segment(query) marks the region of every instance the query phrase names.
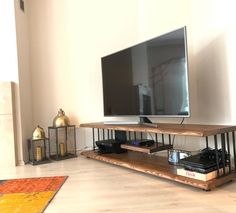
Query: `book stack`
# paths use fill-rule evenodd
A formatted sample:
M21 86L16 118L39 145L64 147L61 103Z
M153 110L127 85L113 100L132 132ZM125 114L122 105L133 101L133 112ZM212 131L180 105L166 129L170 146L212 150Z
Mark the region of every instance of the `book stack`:
M182 176L191 178L204 181L208 181L213 179L217 177L217 170L212 171L207 173L201 173L196 171L192 171L182 168L178 168L177 170L177 174ZM223 173L223 169L222 168L219 171L221 175Z
M204 181L208 181L213 179L217 177L217 167L221 168L219 170L219 175L221 176L225 170L226 174L229 170L228 169L230 155L220 149L216 151L215 149L207 148L198 153L198 154L187 157L180 160L180 162L183 166L183 168L181 168L177 169L177 174L182 176L191 178ZM217 166L216 153L218 153L218 166ZM222 168L224 167L225 169Z

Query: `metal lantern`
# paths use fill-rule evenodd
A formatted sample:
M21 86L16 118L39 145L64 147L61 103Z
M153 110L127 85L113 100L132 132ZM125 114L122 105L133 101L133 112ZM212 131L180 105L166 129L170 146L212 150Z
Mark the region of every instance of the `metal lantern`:
M66 116L64 111L61 108L58 112L57 116L53 119L53 126L48 127L48 132L50 151L50 158L56 160L61 160L70 158L77 157L76 150L76 129L75 125L70 125L70 121L68 117Z
M38 125L34 130L31 139L28 139L28 147L29 161L32 165L36 165L50 162L49 155L50 152L49 149L50 148L48 138L46 138L43 128Z

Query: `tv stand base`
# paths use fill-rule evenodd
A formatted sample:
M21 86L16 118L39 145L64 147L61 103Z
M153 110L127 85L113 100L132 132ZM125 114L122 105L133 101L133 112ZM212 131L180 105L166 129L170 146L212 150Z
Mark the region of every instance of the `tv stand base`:
M140 124L143 125L144 125L152 127L156 127L157 129L158 125L157 123L152 123L152 122L149 118L145 117L140 117Z
M81 154L87 157L131 169L149 174L177 182L183 183L189 185L206 190L212 189L236 178L236 143L235 136L236 126L220 125L185 124L178 124L158 123L158 128L149 127L142 125L105 125L102 123L89 123L85 124L81 124L80 127L92 128L93 140L93 151L86 151ZM212 140L215 150L218 150L219 145L222 149L222 152L231 154L229 165L222 165L223 172L221 172L218 152L215 153L217 168L216 170L217 174L215 178L207 181L200 180L196 178L191 178L186 176L178 175L176 169L179 167L168 164L168 159L167 152L165 156L160 156L164 153L149 154L158 151L159 148L167 149L171 149L174 135L183 136L197 136L205 139L207 149L209 147L208 140ZM151 134L155 143L155 147L143 147L131 146L128 144L121 144L126 147L121 147L131 151L119 154L99 154L95 152L95 140L115 139L120 138L121 140L127 136L129 140L144 139L142 133L146 133ZM117 134L114 135L117 131L122 131ZM140 133L141 134L137 136L136 133ZM168 136L168 141L164 139L167 138Z
M139 124L139 122L137 121L104 121L103 124L114 125L126 125Z

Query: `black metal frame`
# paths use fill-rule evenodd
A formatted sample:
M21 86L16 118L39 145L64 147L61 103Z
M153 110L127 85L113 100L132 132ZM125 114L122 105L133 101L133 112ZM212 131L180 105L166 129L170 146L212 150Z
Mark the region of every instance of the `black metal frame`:
M45 139L28 139L28 149L29 163L33 164L31 165L36 165L43 164L51 162L50 159L50 153L49 149L50 150L49 142L48 138L43 138ZM42 147L44 151L44 155L45 155L43 159L39 161L38 162L35 158L35 153L34 155L35 149L35 143L41 141L43 142L43 146ZM47 146L48 144L48 148L49 150L47 150ZM48 152L48 156L47 154Z
M236 169L236 152L235 139L235 135L234 131L232 132L228 132L219 134L217 135L213 135L214 139L214 146L216 159L217 171L217 177L226 176L224 175L231 174L232 172L236 172L235 167ZM219 155L218 151L219 141L221 145L222 155L222 165L220 168ZM232 141L233 149L231 152L230 143L230 133L232 134ZM206 136L206 148L210 147L209 146L209 137L211 136ZM233 157L234 163L233 161L234 166L234 170L232 167L231 156ZM228 155L228 162L226 162L225 156Z
M56 127L48 127L49 146L49 151L51 159L56 160L62 160L77 157L76 150L76 126L74 125L66 125L68 126ZM65 154L64 156L60 156L59 151L58 137L59 129L65 129ZM68 133L69 128L72 128L73 130L73 137L74 147L74 152L72 153L68 152ZM51 149L50 146L51 146L53 142L55 142L56 146L56 152L55 154L51 153ZM54 131L55 131L55 140L56 141L52 141L51 132Z
M214 138L214 146L216 159L217 171L217 177L219 177L224 176L233 172L236 172L236 148L235 133L234 131L232 132L228 132L209 136L205 136L206 148L209 148L209 138L212 137ZM92 128L93 142L93 150L96 150L96 145L95 143L96 139L98 140L113 139L115 130L106 129L100 128ZM165 134L160 134L154 133L155 137L154 141L156 142L156 146L160 145L163 146L167 144L165 141ZM135 131L125 131L127 135L127 139L130 140L132 139L131 133L133 132L134 136L133 136L136 141L137 137L137 132ZM222 155L222 160L223 164L224 165L220 166L218 150L219 142L221 143ZM175 136L174 134L172 138L170 134L168 134L168 144L170 145L172 144L172 140ZM228 163L225 163L225 156L226 152L229 156ZM232 146L233 150L231 150L230 145L230 133L232 137ZM233 158L233 162L234 168L232 168L231 155ZM143 139L143 132L138 132L142 135L140 135L141 139ZM158 135L162 136L160 141L159 141ZM97 137L95 135L95 130L97 130ZM104 134L106 130L107 134ZM102 130L102 134L100 134L101 132Z

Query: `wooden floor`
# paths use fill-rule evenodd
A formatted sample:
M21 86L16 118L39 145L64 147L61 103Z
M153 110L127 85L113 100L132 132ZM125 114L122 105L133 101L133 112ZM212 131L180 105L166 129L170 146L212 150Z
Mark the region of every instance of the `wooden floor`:
M5 169L0 169L0 179L49 176L60 175L68 175L69 177L58 193L46 209L44 213L95 213L99 212L146 213L152 212L169 213L189 212L194 213L217 213L236 212L236 180L230 183L224 185L209 192L204 191L193 187L184 185L180 183L173 182L149 175L105 163L79 156L78 158L61 161L43 165L33 166L29 165Z

